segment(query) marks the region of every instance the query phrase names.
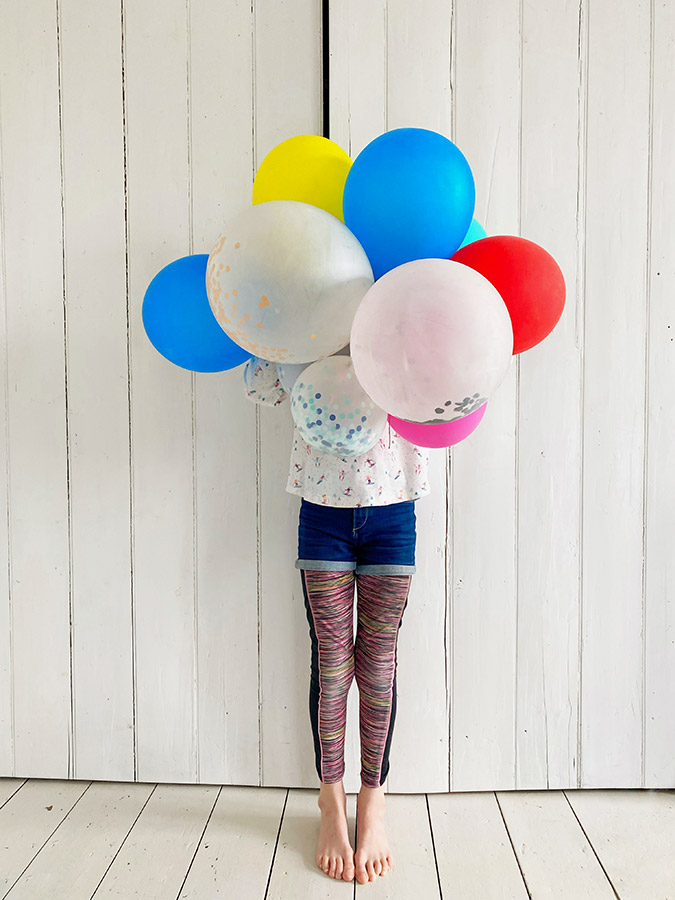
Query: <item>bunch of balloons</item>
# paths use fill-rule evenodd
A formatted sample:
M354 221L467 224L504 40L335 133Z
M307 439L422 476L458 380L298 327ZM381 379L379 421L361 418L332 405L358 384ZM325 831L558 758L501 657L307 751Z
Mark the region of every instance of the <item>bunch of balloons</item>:
M449 447L471 434L483 419L487 402L507 373L511 357L540 343L558 323L565 303L565 280L554 258L539 245L518 236L489 236L474 218L475 186L469 163L454 143L435 131L403 127L378 136L352 161L340 147L326 138L303 134L282 142L264 158L253 183L253 205L227 222L209 255L188 256L170 264L153 279L143 301L143 320L150 342L172 363L199 372L225 371L256 357L277 363L282 384L290 394L293 419L307 443L319 451L337 456L358 455L375 446L388 422L400 436L421 447Z

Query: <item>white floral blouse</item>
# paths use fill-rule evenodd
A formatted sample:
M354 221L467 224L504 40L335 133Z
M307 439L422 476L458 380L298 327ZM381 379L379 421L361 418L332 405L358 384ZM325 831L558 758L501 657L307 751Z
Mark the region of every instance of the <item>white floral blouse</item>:
M318 452L304 441L300 432L295 425L289 472L286 490L316 504L343 507L376 506L417 499L431 492L428 479L429 450L412 445L387 425L384 436L366 453L353 457L339 457ZM276 363L253 357L244 367L244 382L248 398L257 403L274 406L280 405L288 396L281 384Z

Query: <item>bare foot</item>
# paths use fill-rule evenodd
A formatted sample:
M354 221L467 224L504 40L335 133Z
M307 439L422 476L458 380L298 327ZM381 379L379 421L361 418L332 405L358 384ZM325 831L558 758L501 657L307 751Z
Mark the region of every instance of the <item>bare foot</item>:
M354 852L349 840L346 810L346 796L342 782L334 784L321 784L318 802L321 813L321 823L316 858L317 865L331 878L352 881L354 877Z
M357 881L362 884L374 880L380 875L384 875L393 868L393 858L386 835L384 823L385 797L383 788L370 788L362 786L358 796L357 805L357 847L355 857L355 873Z

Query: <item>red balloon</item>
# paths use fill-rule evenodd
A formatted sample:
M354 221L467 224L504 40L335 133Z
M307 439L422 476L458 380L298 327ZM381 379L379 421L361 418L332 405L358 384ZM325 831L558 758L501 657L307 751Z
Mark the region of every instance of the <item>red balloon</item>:
M543 340L553 329L561 317L565 301L565 281L561 270L554 258L538 244L517 236L499 235L484 238L473 242L460 249L453 255L452 260L469 266L489 280L503 298L511 317L514 335L513 355L531 348Z

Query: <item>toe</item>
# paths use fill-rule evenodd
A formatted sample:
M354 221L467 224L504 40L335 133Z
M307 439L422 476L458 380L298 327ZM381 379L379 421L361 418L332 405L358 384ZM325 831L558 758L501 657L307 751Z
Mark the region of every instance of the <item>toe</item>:
M354 865L347 862L344 867L342 876L343 880L350 882L354 880Z
M363 884L368 882L368 874L365 867L364 863L357 859L356 863L355 872L356 879L359 883Z
M342 879L343 870L344 866L344 862L342 857L338 857L336 861L336 866L334 875L335 879Z
M373 862L373 867L375 874L375 875L379 876L382 872L382 865L381 861L378 859Z
M334 878L335 874L336 865L337 861L335 857L331 857L329 861L328 873L329 877Z
M366 863L366 868L369 880L370 881L374 881L377 877L374 870L373 863L370 859Z

